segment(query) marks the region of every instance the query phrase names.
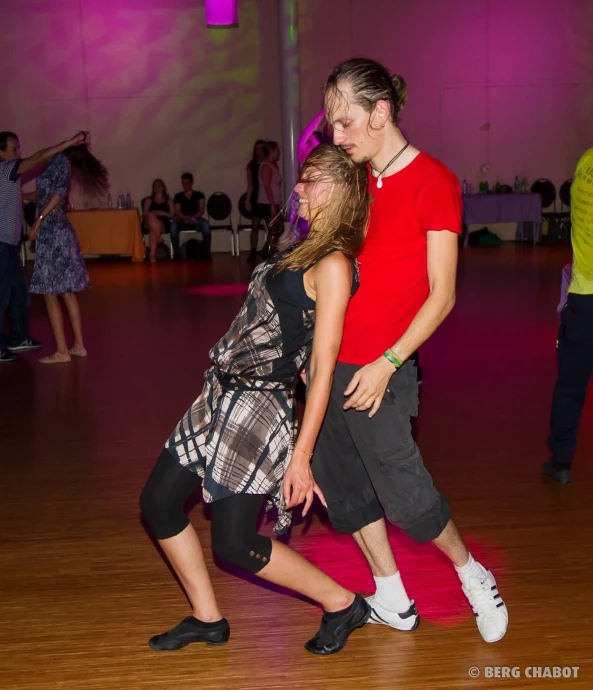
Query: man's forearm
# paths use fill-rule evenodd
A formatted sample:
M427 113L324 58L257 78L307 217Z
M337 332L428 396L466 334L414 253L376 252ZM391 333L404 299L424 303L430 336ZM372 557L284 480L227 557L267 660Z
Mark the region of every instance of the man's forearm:
M33 169L52 158L55 154L62 152L69 144L68 140L49 148L41 150L29 157L21 161L18 172L21 174L25 173Z
M406 360L425 342L429 339L453 309L455 298L455 294L443 294L433 291L416 315L409 327L397 342L392 346L393 350L402 361Z

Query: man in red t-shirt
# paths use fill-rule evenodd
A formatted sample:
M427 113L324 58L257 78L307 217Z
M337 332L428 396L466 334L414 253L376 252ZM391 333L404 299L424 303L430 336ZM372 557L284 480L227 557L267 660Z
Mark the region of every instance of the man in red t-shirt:
M457 254L462 212L458 180L442 163L407 143L396 123L407 96L406 83L375 61L359 58L342 63L331 72L325 87L325 116L334 129L334 142L344 148L356 161L370 164L371 216L364 247L359 259L361 286L349 305L329 406L313 459L312 472L326 499L330 520L337 531L352 534L366 557L375 577L377 591L369 600L373 610L370 622L382 623L401 630L414 630L419 621L417 609L407 596L387 538L384 515L418 542L433 541L453 562L461 580L462 587L474 611L480 633L487 642L495 642L505 635L509 618L492 574L472 558L452 520L446 498L437 492L411 434L411 417L418 413L418 380L413 362L408 359L436 330L454 306Z

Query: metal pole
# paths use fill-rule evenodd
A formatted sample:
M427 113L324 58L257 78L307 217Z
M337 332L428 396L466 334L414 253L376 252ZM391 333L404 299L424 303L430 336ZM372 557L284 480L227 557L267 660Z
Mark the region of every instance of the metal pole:
M288 197L298 178L298 167L297 146L301 130L300 113L300 94L298 40L297 5L297 0L279 0L280 63L281 75L282 119L283 128L282 151L284 186L285 197Z

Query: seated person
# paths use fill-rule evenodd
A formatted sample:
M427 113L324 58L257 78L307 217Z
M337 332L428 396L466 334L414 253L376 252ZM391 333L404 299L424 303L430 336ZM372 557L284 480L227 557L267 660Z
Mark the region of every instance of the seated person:
M207 259L211 260L211 226L203 216L205 208L205 196L202 192L193 190L193 175L185 172L181 177L183 191L174 196L174 206L176 221L171 231L175 257L181 256L179 233L183 230L191 230L201 232L203 237L205 251Z
M162 241L161 236L164 233L171 232L173 225L174 212L173 203L168 194L165 183L160 179L155 179L152 185L152 193L142 201L143 229L149 232L149 248L150 262L155 263L158 244Z

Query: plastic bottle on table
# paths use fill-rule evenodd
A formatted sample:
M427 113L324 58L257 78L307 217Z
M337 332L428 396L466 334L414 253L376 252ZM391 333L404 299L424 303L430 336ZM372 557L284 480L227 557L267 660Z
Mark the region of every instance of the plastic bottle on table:
M467 182L464 178L462 185L462 194L465 195L468 193L468 187Z
M113 202L111 194L109 192L107 199L107 205L108 209L112 209L113 205Z
M519 189L520 183L518 175L516 175L514 179L513 186L513 193L519 193Z
M126 199L125 208L127 209L131 209L132 207L132 203L130 194L129 193L126 195Z

